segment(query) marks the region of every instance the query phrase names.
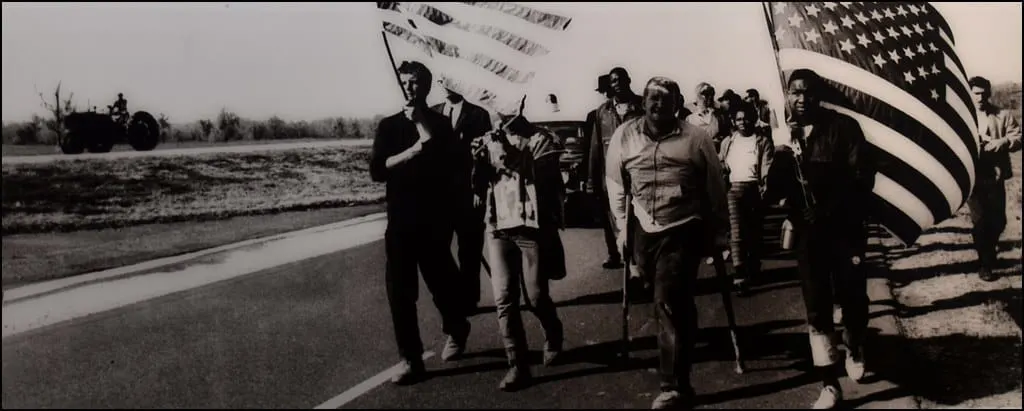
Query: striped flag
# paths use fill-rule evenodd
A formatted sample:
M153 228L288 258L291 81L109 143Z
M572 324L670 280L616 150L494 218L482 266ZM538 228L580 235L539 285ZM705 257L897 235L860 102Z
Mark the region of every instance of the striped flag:
M766 19L772 32L780 69L785 79L792 70L804 68L815 71L841 93L822 103L822 107L853 118L862 127L877 168L870 211L888 230L906 244L913 244L924 230L949 218L964 205L974 186L978 146L976 121L965 71L955 51L953 33L942 15L928 3L876 2L804 3L764 2Z
M408 58L419 60L428 66L443 86L461 94L468 100L498 113L515 114L534 80L547 62L546 58L551 52L549 45L540 41L565 32L572 20L567 17L542 11L527 5L504 2L459 2L437 3L377 2L386 37L414 52Z

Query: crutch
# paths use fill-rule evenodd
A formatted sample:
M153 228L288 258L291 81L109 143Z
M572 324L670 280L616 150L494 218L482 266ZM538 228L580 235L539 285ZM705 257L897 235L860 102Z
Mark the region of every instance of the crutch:
M633 245L631 224L632 220L632 206L630 196L627 194L625 207L626 213L626 223L625 232L619 234L624 235L626 240L622 252L623 262L624 264L622 278L622 300L621 304L622 312L622 335L621 358L625 360L629 360L629 346L630 340L629 331L630 319L628 286L630 275L630 267L633 257L632 247Z
M734 351L735 365L735 372L742 375L745 371L745 368L738 341L736 320L731 297L731 283L726 271L726 265L722 255L719 251L714 250L710 259L715 271L716 276L719 280L721 293L723 300L723 304L726 312L728 327L731 338Z

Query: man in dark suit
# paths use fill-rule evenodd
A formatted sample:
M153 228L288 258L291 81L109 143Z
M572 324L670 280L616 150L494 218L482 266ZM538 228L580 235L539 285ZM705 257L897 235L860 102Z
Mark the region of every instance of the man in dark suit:
M469 158L461 148L448 119L442 115L429 109L425 101L432 84L430 71L422 63L406 61L398 68L399 80L408 101L403 110L380 121L374 141L369 166L372 181L386 183L387 225L385 237L386 270L384 276L401 366L391 382L401 385L416 383L425 377L426 371L422 356L424 350L418 326L417 309L419 271L442 317L442 330L448 337L441 359L448 361L462 354L470 331L470 326L464 307L460 302L460 290L451 285L458 282L459 271L450 251L455 219L469 184Z
M486 193L487 182L471 181L472 188L466 191L466 197L458 200L461 206L455 220L455 229L458 245L458 259L460 267L461 279L458 284L459 289L464 288L465 303L468 309L475 309L480 301L480 276L484 238L484 204L483 199ZM443 114L449 118L459 143L459 147L472 164L472 154L470 146L473 140L492 130L490 116L486 110L465 100L463 96L454 91L447 89L446 101L433 107L434 110ZM473 181L475 174L470 170L471 176L467 176Z

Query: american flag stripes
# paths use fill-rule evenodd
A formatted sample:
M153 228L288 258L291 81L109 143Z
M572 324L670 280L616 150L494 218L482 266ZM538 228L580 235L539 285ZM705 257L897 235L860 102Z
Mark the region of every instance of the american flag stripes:
M765 14L776 45L779 67L787 78L792 70L803 68L816 71L841 93L821 105L859 122L871 147L871 155L878 170L874 184L871 213L905 244L913 244L924 230L952 216L966 201L974 186L978 146L976 124L965 73L954 49L954 38L949 26L937 10L928 3L876 2L803 3L767 2Z
M425 63L445 87L460 93L468 100L499 113L512 114L518 112L523 97L542 66L543 58L550 53L549 47L538 40L552 33L564 32L571 22L570 18L542 11L526 5L504 2L455 2L441 3L377 2L386 35L412 47L418 54L410 57Z

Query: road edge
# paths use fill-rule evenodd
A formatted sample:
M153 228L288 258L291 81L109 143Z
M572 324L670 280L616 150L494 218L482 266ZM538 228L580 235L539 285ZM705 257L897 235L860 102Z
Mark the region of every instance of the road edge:
M897 315L899 304L895 297L889 275L891 251L900 245L898 241L887 235L886 231L880 228L872 238L872 242L877 242L876 248L865 255L865 264L871 264L875 270L875 275L869 276L867 283L867 293L871 305L888 305L887 302L891 302L891 308L870 307L871 313L886 311L882 314L875 316L870 320L869 327L877 328L880 335L894 336L905 339L905 331ZM905 396L881 402L882 408L899 409L921 409L921 399L912 393Z
M333 223L296 230L227 244L188 253L155 259L120 267L87 273L70 277L29 284L5 290L3 294L3 305L11 304L41 296L94 284L118 280L157 269L170 266L213 255L304 235L339 229L363 223L381 220L386 218L386 212L378 212Z

